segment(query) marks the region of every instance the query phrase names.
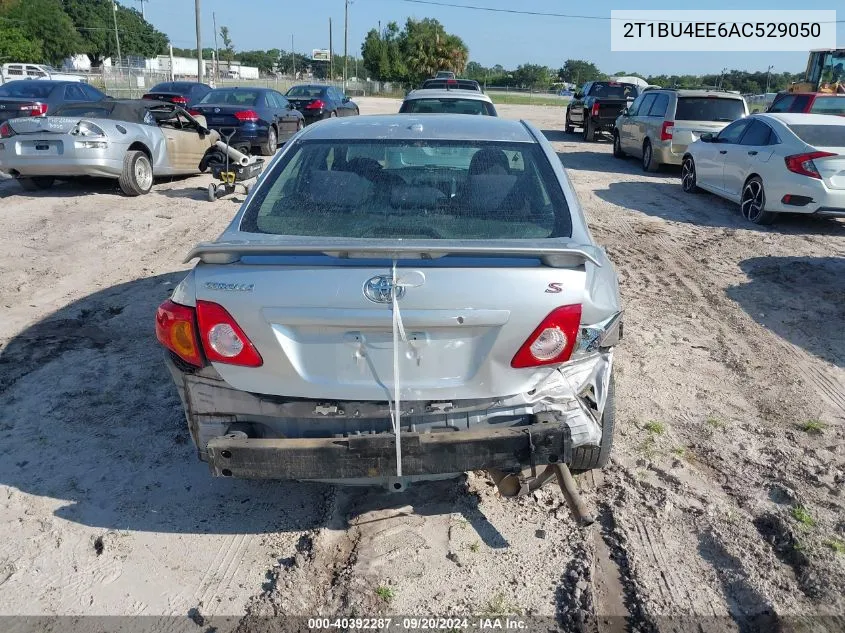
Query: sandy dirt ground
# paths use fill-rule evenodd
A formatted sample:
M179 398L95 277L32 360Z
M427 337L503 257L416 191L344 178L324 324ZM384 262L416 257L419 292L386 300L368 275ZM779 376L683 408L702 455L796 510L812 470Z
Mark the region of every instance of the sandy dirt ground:
M627 317L617 365L617 432L612 464L602 472L579 476L579 486L600 520L588 530L574 526L559 491L549 486L520 501L502 499L482 474L415 487L403 495L322 485L212 479L193 453L179 403L153 335L153 312L188 268L180 262L192 244L218 236L237 209L237 200L204 201L209 175L160 183L144 198L123 198L112 183L60 184L48 191L28 195L9 179L0 180L0 502L0 615L147 615L149 631L274 631L271 616L331 614L514 615L545 617L543 629L598 631L690 631L811 630L829 615L831 630L845 630L845 329L845 222L791 217L765 229L743 222L736 207L708 194L684 195L677 170L645 175L636 160L614 159L607 140L589 144L562 132L563 108L499 105L501 116L533 120L553 142L582 200L591 228L618 268ZM363 98L361 113L396 112L398 101Z

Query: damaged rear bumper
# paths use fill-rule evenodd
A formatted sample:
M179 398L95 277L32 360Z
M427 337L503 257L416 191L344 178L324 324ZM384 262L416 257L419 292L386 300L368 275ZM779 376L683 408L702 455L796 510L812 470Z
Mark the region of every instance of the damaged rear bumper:
M230 387L211 366L196 371L179 365L169 356L167 363L182 399L190 432L202 460L208 462L213 475L227 477L342 481L346 483L370 483L389 480L397 474L395 443L388 402L330 402L268 396L241 391ZM612 367L612 349L594 352L553 369L529 392L506 397L448 402L402 402L402 480L409 481L484 469L512 471L572 461L572 451L583 446L598 446L602 437L601 423Z
M208 443L208 461L214 475L261 479L313 479L342 480L385 477L395 473L394 434L384 434L338 438L296 439L267 439L226 436L214 438ZM402 433L402 477L430 476L493 468L508 471L571 461L571 441L568 427L549 416L549 419L525 426L431 433Z

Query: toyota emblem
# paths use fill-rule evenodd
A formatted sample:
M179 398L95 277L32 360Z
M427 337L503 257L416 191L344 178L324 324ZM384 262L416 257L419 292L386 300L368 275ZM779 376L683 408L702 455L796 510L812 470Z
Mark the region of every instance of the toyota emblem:
M364 296L369 300L376 303L388 303L392 302L394 291L396 294L396 298L401 299L405 293L405 288L401 286L394 287L391 276L384 275L380 275L371 278L366 281L363 288Z

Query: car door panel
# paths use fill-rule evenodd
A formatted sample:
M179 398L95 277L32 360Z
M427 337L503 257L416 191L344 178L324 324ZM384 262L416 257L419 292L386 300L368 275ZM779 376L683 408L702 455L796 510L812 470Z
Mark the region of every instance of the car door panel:
M632 127L632 153L641 158L643 151L643 146L647 131L647 127L649 120L648 113L655 100L657 95L653 93L646 93L638 112L634 119Z
M634 135L633 130L635 117L646 95L639 95L634 101L628 109L627 114L622 116L620 120L619 133L620 145L623 151L630 153L633 149L633 139Z
M749 175L760 172L760 166L765 163L772 157L774 147L769 143L773 133L768 125L756 119L751 121L744 133L738 146L726 156L723 169L723 176L725 193L733 200L738 201L741 197L743 186Z
M750 122L748 119L740 119L732 123L723 129L717 137L719 143L714 143L716 150L712 156L712 163L708 167L713 170L706 176L713 187L721 193L725 193L724 171L726 162L731 163L736 162L738 157L743 150L739 142L746 128Z

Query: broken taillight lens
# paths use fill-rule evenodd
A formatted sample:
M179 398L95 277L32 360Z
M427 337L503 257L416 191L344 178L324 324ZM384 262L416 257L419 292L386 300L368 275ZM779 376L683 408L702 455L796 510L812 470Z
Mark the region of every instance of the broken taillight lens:
M212 302L204 301L197 301L197 319L199 324L200 336L206 357L211 361L248 367L257 367L263 365L263 360L255 347L231 315L220 305Z
M511 364L512 368L523 368L562 363L570 359L580 328L582 306L579 304L558 307L545 317L539 325L526 340L513 358Z
M156 335L159 342L187 363L197 367L202 367L204 363L197 335L195 313L193 308L168 300L159 306L156 315Z

